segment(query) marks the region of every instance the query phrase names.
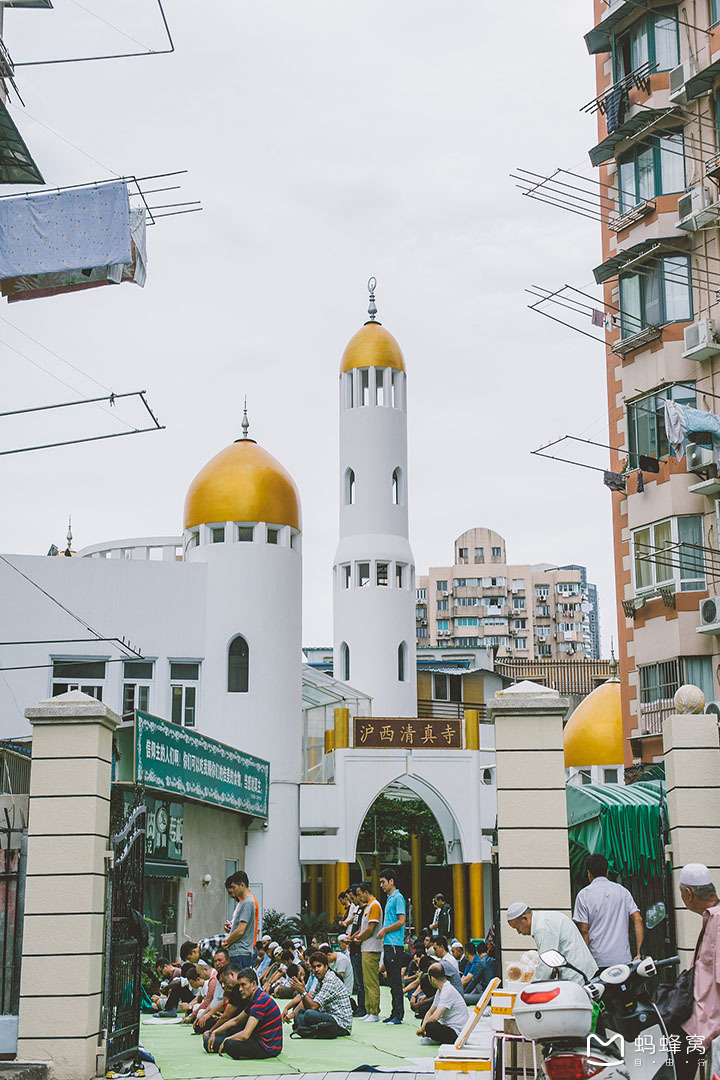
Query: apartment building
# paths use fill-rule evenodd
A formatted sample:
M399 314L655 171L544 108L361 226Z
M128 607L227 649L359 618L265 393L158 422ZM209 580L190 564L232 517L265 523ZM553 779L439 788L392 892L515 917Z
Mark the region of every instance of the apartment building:
M720 0L694 0L693 5L631 0L594 0L594 25L584 39L596 61L598 140L589 155L598 172L602 208L602 261L593 272L604 293L611 470L622 475L612 501L620 665L627 764L653 761L662 751L660 731L677 687L687 681L701 686L708 700L718 698L717 658L720 629L720 609L710 598L717 590L720 483L715 462L713 427L720 428L715 380L720 354L716 326L720 331L720 141ZM669 444L665 415L666 400L688 408L669 408L686 426L685 453L678 459Z
M498 656L523 658L596 659L600 653L596 587L588 584L586 569L580 566L557 567L551 564L519 565L508 564L505 539L491 529L473 528L455 539L452 566L430 568L427 575L418 578L416 593L416 633L418 646L451 644L458 647L494 649Z

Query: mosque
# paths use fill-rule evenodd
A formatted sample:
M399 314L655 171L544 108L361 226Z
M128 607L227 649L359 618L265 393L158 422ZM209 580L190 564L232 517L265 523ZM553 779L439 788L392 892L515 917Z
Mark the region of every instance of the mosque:
M415 568L408 527L407 372L401 346L379 321L372 289L367 321L348 343L339 366L339 540L332 571L334 609L333 678L303 668L301 635L303 538L300 498L290 474L251 437L246 413L240 438L216 454L196 475L186 494L182 535L125 539L93 545L66 559L12 554L1 564L3 641L17 641L4 652L5 683L0 685L0 737L17 736L24 708L76 688L102 700L131 723L135 708L269 761L269 811L247 825L244 862L252 882L262 883L264 906L290 913L300 910L301 878L317 886L320 867L327 900L347 882L364 816L378 795L393 786L424 799L440 826L452 875L456 911L476 937L492 919L491 838L497 820L493 728L469 713L443 728L418 719L415 631ZM573 766L617 765L623 758L619 706L608 707L604 689L602 708L587 708L572 726ZM306 688L338 706L318 747L303 727L303 700ZM143 646L139 659L123 657L113 640L78 634L77 612L88 627L103 627ZM598 713L610 724L610 746L605 728L598 738ZM485 694L503 686L489 674Z

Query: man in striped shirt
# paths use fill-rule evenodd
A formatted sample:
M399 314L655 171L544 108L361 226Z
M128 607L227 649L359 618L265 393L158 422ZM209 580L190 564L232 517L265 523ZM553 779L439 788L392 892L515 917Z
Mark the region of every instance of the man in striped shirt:
M320 951L312 953L310 960L311 969L317 980L317 986L313 989L311 997L299 979L291 979L291 986L301 997L300 1007L296 1011L294 1022L294 1030L298 1032L306 1031L311 1038L314 1034L313 1029L322 1024L329 1037L350 1035L352 1026L352 1008L349 994L341 979L329 969L327 955Z
M232 1018L216 1026L207 1040L206 1049L227 1055L234 1059L263 1059L275 1057L281 1053L283 1043L282 1022L279 1009L273 998L259 988L256 973L253 968L245 968L238 973L235 985L225 977L225 970L219 975L226 986L228 1007L234 1011Z

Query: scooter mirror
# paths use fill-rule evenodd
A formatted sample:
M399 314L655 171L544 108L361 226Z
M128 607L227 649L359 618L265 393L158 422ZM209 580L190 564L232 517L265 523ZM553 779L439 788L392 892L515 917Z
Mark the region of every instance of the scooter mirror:
M566 966L567 962L565 957L559 952L555 950L549 950L540 954L541 961L547 966L554 969Z

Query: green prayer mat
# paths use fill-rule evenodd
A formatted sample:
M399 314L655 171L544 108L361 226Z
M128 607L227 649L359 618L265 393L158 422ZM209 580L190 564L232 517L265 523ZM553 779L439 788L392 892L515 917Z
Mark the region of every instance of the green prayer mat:
M291 1025L284 1025L284 1045L282 1053L277 1057L263 1060L236 1061L224 1055L208 1054L204 1050L201 1036L193 1034L191 1025L156 1025L143 1023L141 1029L141 1043L154 1057L164 1080L204 1080L210 1078L308 1073L350 1072L364 1065L390 1070L414 1072L420 1071L412 1059L419 1058L434 1059L438 1047L422 1045L415 1033L419 1023L407 1008L403 1025L366 1024L360 1019L354 1021L351 1036L332 1040L290 1039ZM381 1017L389 1014L389 991L383 988ZM428 1060L427 1071L432 1071L432 1060ZM281 1012L286 1002L279 1001Z

